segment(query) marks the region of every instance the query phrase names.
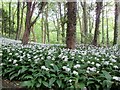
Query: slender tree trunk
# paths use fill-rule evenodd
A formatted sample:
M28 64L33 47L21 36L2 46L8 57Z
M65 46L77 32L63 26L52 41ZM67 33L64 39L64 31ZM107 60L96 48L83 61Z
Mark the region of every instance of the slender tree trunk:
M120 1L118 4L118 35L117 44L120 45Z
M103 45L105 41L104 32L104 7L102 10L102 43Z
M107 6L106 8L106 19L107 27L106 32L107 36L106 34L107 38L106 36L107 40L107 46L109 46L109 30L108 23L109 25L108 20L107 11L108 13Z
M113 45L117 44L118 32L118 12L119 14L118 9L118 5L119 3L115 1L115 17L114 30L114 34Z
M41 38L43 44L44 40L44 33L43 30L44 32L43 26L44 28L44 20L43 13L42 13L41 26L42 33Z
M48 44L50 40L49 37L49 28L48 15L48 5L47 3L46 10L46 24L47 36Z
M11 2L9 2L9 36L10 38L11 28Z
M82 28L82 24L81 26L82 22L81 24L81 19L79 11L81 10L79 10L80 8L78 4L78 18L80 29L81 42L82 44L83 42L83 37L82 32L83 34Z
M99 31L100 17L102 6L102 2L96 2L97 6L96 7L96 18L95 29L94 36L92 44L95 45L97 45L98 41L97 43L98 39Z
M4 6L3 5L3 0L2 3L2 37L4 34L4 29L3 24L4 26L3 16L4 18L3 14L3 10Z
M71 49L75 49L75 45L76 39L75 41L76 36L75 31L76 33L76 19L77 5L76 0L73 0L76 2L69 2L67 3L68 7L67 5L68 12L67 13L68 20L67 25L67 29L66 42L67 48Z
M19 29L20 21L19 23L20 19L20 1L18 0L17 7L17 25L16 36L16 40L18 40L19 36Z
M19 37L18 40L20 37L23 25L23 13L25 6L25 2L23 2L23 4L21 12L21 19L19 32L18 37Z
M33 35L33 42L36 42L37 41L35 35L33 28L34 30L34 26L32 26L31 29L31 31Z

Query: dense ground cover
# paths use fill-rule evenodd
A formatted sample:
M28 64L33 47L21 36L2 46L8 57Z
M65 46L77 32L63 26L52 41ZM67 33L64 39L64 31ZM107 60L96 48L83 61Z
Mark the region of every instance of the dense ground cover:
M23 46L20 44L11 44L7 45L2 45L2 61L0 64L0 68L2 68L2 70L1 74L3 77L8 79L12 81L12 80L21 81L21 85L32 89L41 88L50 88L57 89L55 88L63 89L61 88L68 89L72 88L77 89L81 89L86 88L89 90L103 90L103 89L107 90L111 89L116 88L115 90L120 89L120 50L118 46L110 47L97 47L89 45L81 45L76 47L78 48L74 50L66 49L62 46L53 46L37 45L33 45Z

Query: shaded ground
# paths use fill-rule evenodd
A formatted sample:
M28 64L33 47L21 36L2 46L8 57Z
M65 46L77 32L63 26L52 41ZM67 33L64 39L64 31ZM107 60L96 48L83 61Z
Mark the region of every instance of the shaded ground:
M12 81L12 82L8 80L4 79L1 79L0 77L0 83L2 87L0 87L1 90L27 90L27 89L20 86L20 82L16 81Z

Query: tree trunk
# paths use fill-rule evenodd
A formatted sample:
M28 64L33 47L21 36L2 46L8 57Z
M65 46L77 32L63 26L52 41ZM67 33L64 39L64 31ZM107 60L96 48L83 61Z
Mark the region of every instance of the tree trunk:
M107 42L107 46L109 46L109 31L108 22L108 18L107 13L108 11L106 6L106 19L107 27L106 32L107 36L106 34L107 38L106 36Z
M21 33L23 25L23 13L25 6L25 2L23 2L23 4L21 12L21 19L19 32L18 37L19 40Z
M76 31L76 19L77 5L76 0L73 0L76 2L68 2L67 5L68 5L67 8L68 12L67 13L68 22L67 23L67 29L66 42L67 48L71 49L75 49L75 41L76 35L75 37L76 33L75 35Z
M10 38L11 30L11 2L9 2L9 36Z
M33 28L34 30L34 26L32 26L31 29L31 31L33 35L33 42L36 42L37 41L35 35Z
M120 1L118 4L118 35L117 44L120 45Z
M93 45L97 45L97 43L99 32L99 27L100 21L100 17L102 6L102 2L96 2L97 6L96 7L96 16L95 29L93 41L92 43Z
M26 45L28 43L30 34L30 30L33 25L34 25L38 18L43 9L47 3L48 2L40 2L39 4L39 8L38 12L39 10L38 14L33 21L31 21L33 14L33 13L35 9L35 7L37 3L35 0L33 2L30 0L27 2L27 8L26 19L25 26L25 30L22 40L23 45Z
M30 25L31 17L30 12L31 14L30 9L31 11L31 6L32 2L27 2L27 8L26 19L25 26L25 30L22 41L23 45L26 45L27 44L29 40L30 30L31 29Z
M19 24L20 18L20 1L18 0L17 7L17 28L16 32L17 30L16 35L16 40L18 40L19 36L19 28L20 22Z
M88 32L88 22L87 18L88 20L87 15L87 6L86 2L82 2L84 3L81 2L81 5L83 10L83 26L82 24L83 28L83 33L84 39L84 43L86 43L86 39Z
M104 32L104 7L102 10L102 43L103 45L105 41Z
M118 13L119 15L118 5L119 3L115 1L115 17L114 30L114 34L113 45L117 44L118 32Z
M2 3L2 37L4 34L4 29L3 24L4 26L3 16L4 18L3 14L3 10L4 6L3 5L3 0Z

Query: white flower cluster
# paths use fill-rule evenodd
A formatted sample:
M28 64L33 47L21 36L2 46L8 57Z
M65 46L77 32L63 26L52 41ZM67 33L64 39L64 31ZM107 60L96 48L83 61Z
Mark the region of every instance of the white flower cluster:
M61 67L66 71L69 72L71 69L66 66Z
M49 68L44 67L46 66L41 66L41 69L48 71L49 71Z

